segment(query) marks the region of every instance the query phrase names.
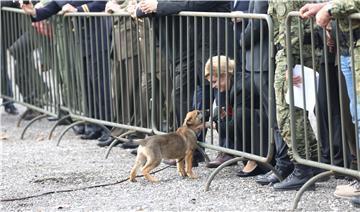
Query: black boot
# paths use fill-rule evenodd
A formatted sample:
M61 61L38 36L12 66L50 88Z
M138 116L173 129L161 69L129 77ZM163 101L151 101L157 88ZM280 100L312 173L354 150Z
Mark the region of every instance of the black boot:
M13 103L14 102L9 102L5 104L4 103L5 111L6 112L9 114L14 115L18 115L18 113L19 113L17 109Z
M292 173L286 178L282 181L273 185L273 188L276 190L297 190L301 188L309 179L313 177L313 172L312 168L307 166L296 164L294 169Z
M108 141L111 136L105 131L102 131L102 135L98 138L98 142L99 141L101 142Z
M76 125L73 127L72 128L75 134L77 135L81 135L85 133L85 125L83 124L80 124Z
M110 146L114 140L114 137L113 139L110 135L107 140L99 141L97 145L100 147Z

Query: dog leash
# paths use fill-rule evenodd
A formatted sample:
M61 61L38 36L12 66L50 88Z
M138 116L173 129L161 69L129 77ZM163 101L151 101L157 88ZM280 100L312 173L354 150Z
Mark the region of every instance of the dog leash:
M129 180L129 176L128 178L117 181L112 183L100 184L91 186L83 187L73 189L69 189L50 191L38 194L22 197L15 198L11 198L1 199L0 201L3 202L7 202L19 200L23 200L38 197L48 195L50 194L61 193L76 191L95 188L102 187L104 187L119 184L125 182ZM149 174L154 174L158 172L162 171L172 166L170 165L169 165L157 170L152 172ZM136 178L142 177L145 175L137 175Z

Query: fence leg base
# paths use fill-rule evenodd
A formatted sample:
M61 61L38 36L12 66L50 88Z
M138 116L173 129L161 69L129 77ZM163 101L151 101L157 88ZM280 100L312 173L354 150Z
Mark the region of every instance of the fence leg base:
M60 125L58 124L62 122L62 121L67 119L70 118L70 115L67 115L58 120L54 126L52 128L49 134L48 139L49 140L50 140L52 136L54 131L55 131L56 127Z
M211 174L207 180L205 188L205 191L209 191L209 188L212 181L215 177L222 169L230 164L243 160L245 159L242 157L237 157L235 158L234 158L225 162L215 169Z
M68 130L77 125L80 124L86 123L86 121L78 121L76 122L75 122L71 124L67 127L61 132L57 142L57 145L58 147L62 138Z
M114 140L111 144L107 150L105 157L105 159L107 159L109 155L111 150L119 141L118 139L114 139ZM128 131L124 133L117 137L118 138L122 138L126 136L127 135L134 133L136 131L131 130L129 131Z
M23 139L24 137L25 133L30 126L35 122L38 120L40 120L48 116L47 114L43 114L43 115L38 116L32 119L25 127L22 132L20 139Z
M204 148L203 150L200 146L202 145L199 145L199 141L198 144L196 147L197 150L201 153L205 160L205 164L207 165L210 161L209 157L208 156L204 150Z
M316 175L306 182L296 194L293 204L293 206L292 210L296 210L297 207L303 193L312 185L317 181L322 178L327 177L334 174L334 172L332 171L328 171L321 173L317 175Z
M28 114L29 110L26 110L25 112L21 114L16 124L17 127L20 127L21 122L27 114Z

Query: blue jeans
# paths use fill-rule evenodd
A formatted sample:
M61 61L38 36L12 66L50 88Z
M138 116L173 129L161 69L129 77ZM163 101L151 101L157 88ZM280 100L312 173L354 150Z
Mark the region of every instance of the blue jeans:
M341 58L341 69L346 81L346 85L348 94L350 101L350 109L353 123L355 123L356 118L355 117L355 111L354 102L355 100L353 86L353 80L351 66L351 57L349 56L341 55L340 60ZM356 104L357 115L358 129L359 147L360 145L360 104ZM360 97L360 96L357 96L358 102Z

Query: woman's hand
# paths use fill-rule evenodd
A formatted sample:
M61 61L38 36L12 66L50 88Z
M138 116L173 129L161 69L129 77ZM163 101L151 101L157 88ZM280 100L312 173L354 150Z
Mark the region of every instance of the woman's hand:
M141 2L140 0L139 7L141 10L142 11L147 14L148 13L155 13L157 10L158 1L156 0L142 0Z

